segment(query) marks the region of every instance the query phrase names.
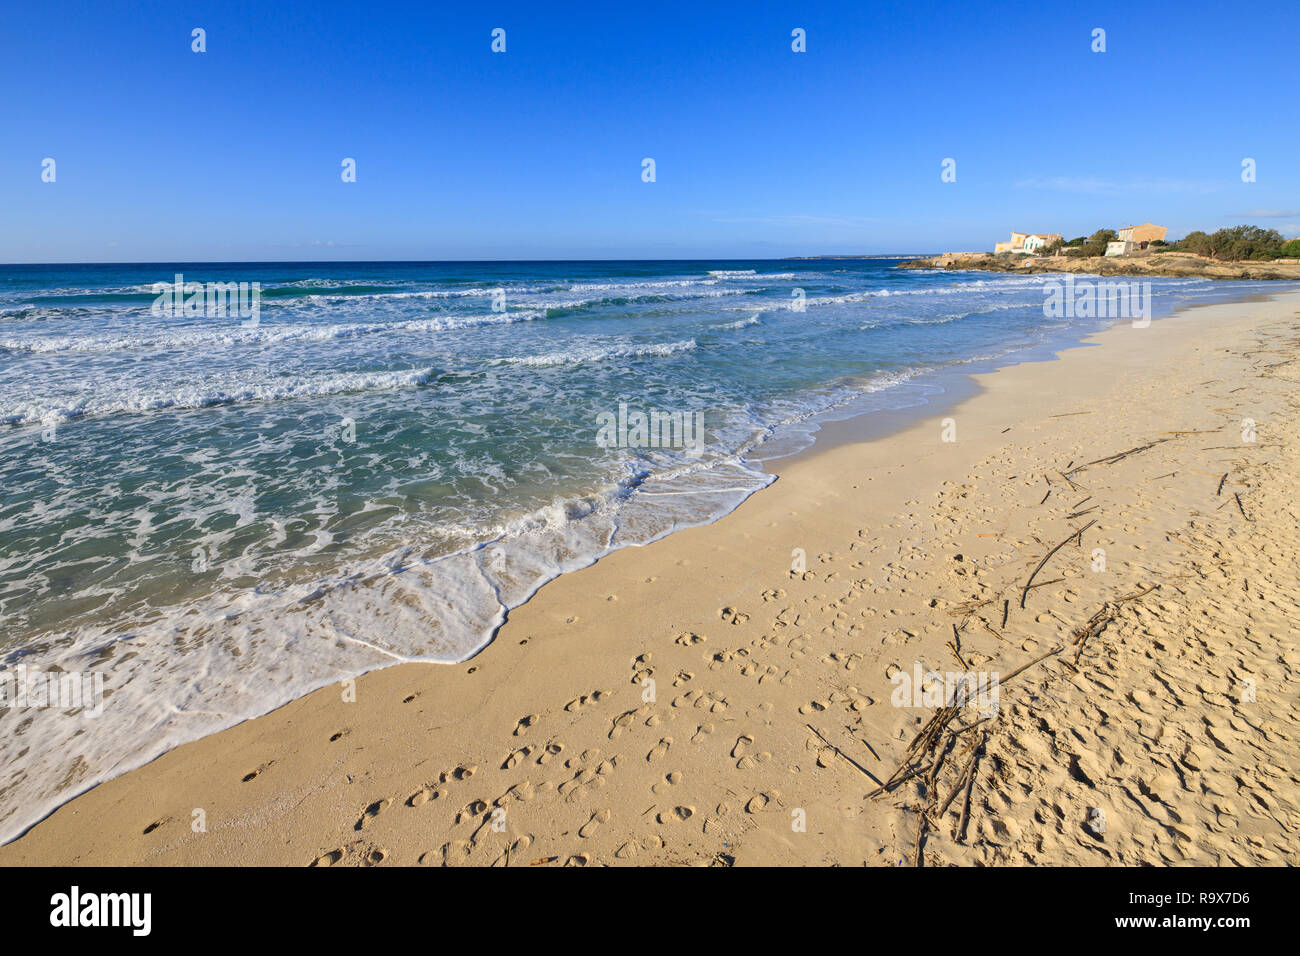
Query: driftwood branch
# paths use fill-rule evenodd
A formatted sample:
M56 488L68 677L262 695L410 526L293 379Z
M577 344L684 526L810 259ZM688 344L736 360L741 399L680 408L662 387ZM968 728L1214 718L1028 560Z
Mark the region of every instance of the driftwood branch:
M1029 590L1034 578L1052 556L1071 540L1076 538L1080 539L1083 532L1097 522L1093 519L1079 529L1075 530L1047 553L1029 576L1023 589L1019 607L1024 608Z
M863 774L869 778L879 786L883 786L880 780L869 771L846 754L837 746L827 739L823 734L810 724L805 725L832 750Z

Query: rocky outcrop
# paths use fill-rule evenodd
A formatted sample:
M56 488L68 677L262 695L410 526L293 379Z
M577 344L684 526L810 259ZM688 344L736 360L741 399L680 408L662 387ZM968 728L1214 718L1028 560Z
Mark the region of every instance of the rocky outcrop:
M1127 257L1042 257L1003 255L979 252L957 252L902 262L898 268L917 269L967 270L1027 274L1050 272L1124 276L1198 276L1213 279L1255 279L1300 280L1300 260L1224 262L1180 252L1159 252Z

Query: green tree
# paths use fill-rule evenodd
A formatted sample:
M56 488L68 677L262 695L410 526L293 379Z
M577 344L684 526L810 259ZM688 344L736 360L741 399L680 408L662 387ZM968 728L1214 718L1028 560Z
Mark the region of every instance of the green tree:
M1203 256L1210 256L1212 247L1211 237L1203 231L1198 230L1187 234L1181 241L1175 244L1176 248L1180 251L1184 251Z
M1190 233L1177 243L1173 244L1173 248L1199 255L1229 261L1254 260L1267 260L1283 255L1284 238L1275 230L1251 225L1222 228L1211 235L1198 230Z
M1107 243L1117 238L1117 233L1111 229L1099 229L1082 244L1082 255L1096 257L1105 255Z
M1231 227L1220 230L1211 236L1212 255L1217 258L1234 261L1275 258L1283 244L1283 238L1278 231L1251 225Z

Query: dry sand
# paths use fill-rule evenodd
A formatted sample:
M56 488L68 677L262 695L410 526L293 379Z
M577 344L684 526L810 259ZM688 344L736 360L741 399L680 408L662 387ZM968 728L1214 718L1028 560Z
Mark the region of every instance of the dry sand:
M890 438L822 447L779 468L780 480L719 523L616 554L553 583L513 615L489 648L462 666L401 665L357 679L353 703L337 685L168 755L80 796L0 852L0 863L385 865L810 864L1294 864L1300 862L1300 659L1290 623L1300 610L1294 489L1300 474L1300 294L1193 309L1139 330L1122 324L1051 360L980 376L981 392L952 409L937 408ZM980 723L980 708L893 707L890 675L920 666L942 672L999 672L998 712ZM902 767L921 771L873 798L867 795ZM1046 553L1087 526L1046 560L1020 608L1023 586ZM942 442L943 418L955 421L956 442Z

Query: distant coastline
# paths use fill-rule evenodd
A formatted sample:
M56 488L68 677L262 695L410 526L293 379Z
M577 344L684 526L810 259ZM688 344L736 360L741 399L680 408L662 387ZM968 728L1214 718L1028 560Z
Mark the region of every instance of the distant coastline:
M898 264L900 269L936 269L950 271L978 271L1026 274L1055 272L1112 276L1182 277L1193 276L1216 279L1300 280L1300 260L1244 261L1228 262L1184 252L1154 252L1122 258L1102 256L1081 257L997 255L985 252L953 252L907 260Z

